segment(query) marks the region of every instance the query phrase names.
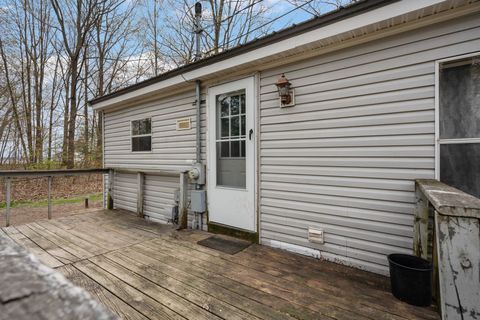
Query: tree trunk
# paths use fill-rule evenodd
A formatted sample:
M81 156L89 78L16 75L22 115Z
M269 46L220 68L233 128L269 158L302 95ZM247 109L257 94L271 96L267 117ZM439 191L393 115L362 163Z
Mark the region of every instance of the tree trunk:
M76 58L71 60L70 65L70 75L71 79L70 84L70 115L68 123L67 156L67 168L70 169L74 168L75 160L75 131L76 127L77 107L77 94L78 70L78 58Z

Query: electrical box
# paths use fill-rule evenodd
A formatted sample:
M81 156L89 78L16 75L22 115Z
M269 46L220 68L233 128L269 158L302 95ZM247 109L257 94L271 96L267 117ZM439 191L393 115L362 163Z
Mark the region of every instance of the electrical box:
M195 212L202 213L206 211L206 191L204 190L192 190L191 193L191 210Z
M321 229L314 229L310 227L308 229L308 240L311 242L317 243L324 244L324 231Z

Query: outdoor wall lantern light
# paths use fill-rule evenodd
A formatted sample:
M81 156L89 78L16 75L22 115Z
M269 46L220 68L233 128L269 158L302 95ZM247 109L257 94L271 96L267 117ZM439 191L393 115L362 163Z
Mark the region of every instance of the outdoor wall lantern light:
M289 107L294 106L295 102L294 91L295 90L291 88L291 84L285 76L283 73L279 78L276 83L277 88L280 99L280 107Z

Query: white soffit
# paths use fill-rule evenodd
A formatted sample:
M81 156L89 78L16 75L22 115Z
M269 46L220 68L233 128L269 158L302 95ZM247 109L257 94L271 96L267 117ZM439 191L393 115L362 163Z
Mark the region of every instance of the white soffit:
M101 110L131 102L134 98L137 101L147 95L159 93L162 89L171 88L188 82L207 77L212 74L245 65L255 63L255 61L261 60L278 55L290 50L295 51L304 47L306 48L314 44L326 39L341 35L342 33L354 31L387 20L404 15L410 15L416 11L421 11L427 7L450 2L442 0L402 0L370 11L347 18L341 20L313 30L255 49L249 51L203 67L200 67L184 73L132 91L124 93L106 100L93 104L94 110ZM419 12L418 16L419 18L423 15Z

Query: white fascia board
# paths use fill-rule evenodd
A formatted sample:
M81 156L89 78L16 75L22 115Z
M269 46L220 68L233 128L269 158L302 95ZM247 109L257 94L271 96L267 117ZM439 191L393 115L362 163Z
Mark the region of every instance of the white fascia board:
M267 58L289 50L295 49L304 46L350 31L370 25L434 5L444 2L446 0L403 0L348 18L344 19L305 33L282 40L218 62L186 72L181 75L178 75L136 90L97 103L93 105L93 109L100 110L115 106L116 104L125 102L132 99L139 99L145 95L149 94L184 83L199 79L208 75L234 67L254 62L256 60Z

